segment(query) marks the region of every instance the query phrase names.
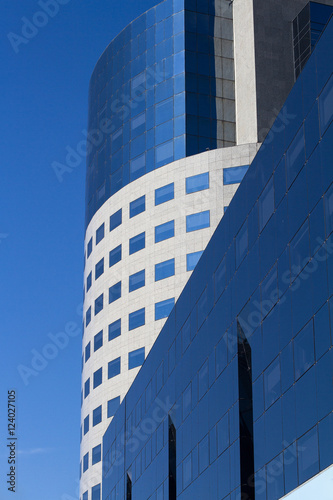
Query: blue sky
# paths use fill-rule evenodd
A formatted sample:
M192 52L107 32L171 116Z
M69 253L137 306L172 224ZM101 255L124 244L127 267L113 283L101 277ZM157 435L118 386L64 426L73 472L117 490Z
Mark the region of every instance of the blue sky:
M79 156L72 171L64 173L60 183L52 166L53 162L65 163L68 146L75 149L84 136L82 132L87 126L88 83L95 63L112 38L133 19L158 2L151 0L114 2L110 0L60 0L54 7L55 0L50 0L48 14L40 15L42 2L10 0L2 3L0 21L0 57L2 68L0 100L1 105L0 262L1 357L0 364L0 472L0 499L14 498L3 476L9 472L7 440L7 390L16 389L17 427L17 486L16 500L72 500L77 497L79 461L81 331L81 317L83 258L85 158ZM41 26L28 28L29 22Z

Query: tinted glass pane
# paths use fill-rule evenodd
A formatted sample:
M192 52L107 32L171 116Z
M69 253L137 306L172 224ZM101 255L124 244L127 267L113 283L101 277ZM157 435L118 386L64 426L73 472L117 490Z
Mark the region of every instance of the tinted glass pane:
M130 276L129 277L129 292L135 291L136 290L144 286L145 286L145 270L142 270Z
M84 396L85 398L89 395L90 391L90 378L88 378L85 383L84 388Z
M86 313L86 326L88 326L91 321L91 307L89 307Z
M96 264L95 269L95 279L98 279L104 272L104 258L103 258Z
M143 195L143 196L137 199L130 203L130 218L131 218L145 211L145 195Z
M87 245L87 258L89 257L92 251L92 239L91 237Z
M120 336L121 334L121 319L119 319L109 325L108 331L108 335L109 341L110 341Z
M158 281L163 279L174 275L175 273L175 259L171 259L169 260L155 265L155 281Z
M142 365L144 361L145 357L145 347L138 349L129 353L128 356L128 363L129 369L133 369L134 368Z
M84 435L87 434L88 430L89 432L89 414L84 420L84 425L83 427L84 431Z
M93 379L93 388L95 388L102 384L102 368L101 368L94 372Z
M190 271L194 269L201 256L203 252L204 251L197 251L199 252L195 252L188 254L187 255L187 271Z
M116 412L120 404L120 396L118 396L108 401L107 410L107 416L108 418L113 416Z
M86 347L85 350L85 362L88 362L86 361L90 358L91 350L91 346L90 342L89 342Z
M144 248L145 248L145 232L142 233L134 237L129 240L129 253L130 255L139 251Z
M118 246L109 252L109 267L111 267L120 261L122 257L122 245L120 245Z
M174 221L170 221L168 222L155 227L155 243L165 240L169 238L174 237Z
M174 199L174 183L172 183L155 190L155 205L158 205L168 201L172 199Z
M95 315L97 315L103 308L103 294L101 294L95 301Z
M91 288L92 282L92 273L91 271L87 277L87 291Z
M101 445L98 445L92 449L92 465L93 465L101 461Z
M85 456L84 454L83 461L83 472L84 472L88 469L89 463L89 454L88 452Z
M117 358L113 360L108 363L108 379L112 378L120 374L120 357Z
M104 237L104 222L96 231L96 246Z
M109 304L115 301L121 297L121 282L118 282L118 283L109 288Z
M186 178L186 192L187 194L207 189L209 188L209 172L205 173Z
M98 425L102 420L102 407L100 404L100 406L93 410L93 426Z
M202 212L186 216L186 231L189 232L202 229L210 226L210 211L204 211L206 212Z
M110 216L110 231L114 230L117 227L122 223L122 209L121 209L117 211L117 212Z
M170 313L173 307L175 302L175 298L171 298L157 303L155 305L155 320L160 320L158 319L166 318Z
M246 166L227 168L223 169L223 181L224 185L239 183L241 182L243 178L249 167L247 164Z
M132 330L139 327L144 325L145 323L145 307L141 309L133 312L129 314L129 330Z
M102 348L103 342L103 330L99 331L94 337L94 351L97 351L101 346Z
M99 484L92 488L92 495L91 500L101 500L101 485Z

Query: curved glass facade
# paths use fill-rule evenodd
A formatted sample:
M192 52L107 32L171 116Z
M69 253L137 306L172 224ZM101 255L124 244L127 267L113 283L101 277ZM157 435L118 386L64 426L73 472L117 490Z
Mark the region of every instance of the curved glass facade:
M130 24L111 42L97 63L90 81L87 147L86 212L86 226L106 200L124 186L145 174L175 160L207 150L235 144L235 112L232 7L227 4L218 8L214 0L197 3L189 0L166 0L142 15Z

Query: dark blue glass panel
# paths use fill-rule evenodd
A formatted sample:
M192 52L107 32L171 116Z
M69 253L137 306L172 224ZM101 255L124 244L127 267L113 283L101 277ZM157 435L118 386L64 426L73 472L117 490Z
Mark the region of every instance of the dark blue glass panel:
M104 237L104 222L96 231L96 246Z
M91 321L91 307L89 307L86 313L86 326L88 326Z
M131 238L129 241L129 253L130 255L139 251L145 248L145 232L143 232L136 236Z
M108 363L108 379L112 378L120 374L121 364L121 358L119 357L113 360Z
M118 246L109 252L109 267L111 267L117 263L122 259L122 245L120 245Z
M173 258L155 265L155 281L158 281L169 277L174 275L175 273L175 259Z
M96 264L95 269L95 279L98 279L104 272L104 258L103 258Z
M186 232L190 232L198 230L209 227L210 225L210 211L205 211L203 212L202 212L186 216Z
M109 325L108 330L108 340L110 341L120 336L121 334L121 319L118 319Z
M174 237L174 221L170 221L168 222L155 227L155 243L157 243L163 241L172 237Z
M306 481L319 472L319 464L318 441L318 435L317 426L316 426L308 432L301 438L298 441L297 447L298 451L298 463L299 481L299 485Z
M168 201L172 199L174 199L174 183L172 183L155 190L155 206L163 203Z
M119 282L109 288L109 304L117 300L121 297L121 282Z
M136 290L144 286L145 286L145 270L141 270L141 271L129 276L129 292L135 291Z
M318 427L319 433L319 443L320 465L320 470L324 470L327 467L332 464L333 458L333 450L331 444L333 441L333 412L320 422Z
M89 378L85 381L84 388L84 398L85 398L89 395L90 391L90 378Z
M155 304L155 321L163 318L167 318L174 306L175 300L176 299L172 298L156 303Z
M314 346L313 323L312 319L300 332L294 339L294 352L295 374L295 381L299 378L313 365L314 361Z
M92 281L92 273L91 271L87 277L86 284L87 291L89 291L90 287L91 289Z
M224 185L234 184L236 183L240 183L242 180L249 167L248 165L245 166L228 168L224 168L223 171L223 181Z
M110 231L114 230L117 227L121 224L122 224L122 209L121 209L117 211L117 212L110 216Z
M103 346L103 330L99 331L94 337L94 352L96 351Z
M101 485L99 484L92 487L92 493L91 500L101 500Z
M83 472L84 472L88 469L89 465L89 453L86 453L83 458Z
M107 408L107 416L108 418L114 416L120 404L120 396L118 396L108 401Z
M90 238L90 239L87 246L87 258L89 257L92 251L92 238Z
M93 375L93 387L94 389L100 385L102 384L102 368L96 370Z
M90 342L86 345L85 350L85 362L87 362L90 357L91 353L91 344Z
M144 325L145 323L145 307L141 309L133 312L129 314L129 330L132 330L139 327Z
M101 461L101 445L98 445L92 449L92 465L93 465Z
M131 218L145 211L145 195L144 195L130 203L130 218Z
M135 368L142 365L145 359L145 349L144 347L128 353L128 368L131 369Z
M85 416L83 428L84 434L85 436L88 433L89 429L89 414L86 418Z
M95 426L99 424L102 420L102 407L101 405L99 406L93 410L93 426Z
M259 216L260 232L262 230L273 213L274 211L274 190L273 179L272 177L267 185L259 199Z

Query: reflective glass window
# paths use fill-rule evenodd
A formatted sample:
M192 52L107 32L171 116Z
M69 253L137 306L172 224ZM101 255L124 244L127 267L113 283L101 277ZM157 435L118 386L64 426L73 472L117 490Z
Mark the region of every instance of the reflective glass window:
M133 312L129 314L129 330L132 330L139 327L144 325L145 323L145 307L141 309Z
M87 281L86 279L87 285L87 291L91 288L92 282L92 273L91 271L87 277Z
M155 281L158 281L163 279L174 275L175 273L175 258L168 260L155 265Z
M194 269L201 256L203 252L204 251L197 251L199 252L195 252L188 254L187 255L187 271L190 271Z
M169 184L155 190L155 206L166 202L170 200L174 199L174 183Z
M132 237L129 241L129 253L130 255L139 251L145 248L145 232L143 232L136 236Z
M108 337L109 341L110 341L120 336L121 334L121 319L118 319L109 325L108 330Z
M107 416L108 418L114 416L120 404L120 396L118 396L108 401L107 408Z
M91 307L89 307L86 313L86 326L88 326L91 321Z
M90 358L91 352L91 344L90 342L86 345L85 350L85 362L88 362L86 361Z
M103 330L99 331L94 337L94 352L96 351L103 346Z
M192 466L191 453L184 459L183 464L183 488L185 489L191 483L192 479Z
M299 481L300 484L306 481L315 475L319 472L319 462L318 439L318 435L317 426L316 426L308 432L298 440L298 459Z
M245 222L238 233L236 237L236 268L238 268L247 253L248 249L248 230L247 221L245 221Z
M92 493L91 500L101 500L101 485L99 484L92 488Z
M83 493L83 499L81 500L88 500L88 491L87 491Z
M167 318L174 306L175 300L176 299L172 298L166 300L155 303L155 321L163 318Z
M120 209L112 215L110 217L110 231L114 230L117 227L122 224L122 209Z
M121 359L119 356L118 358L117 358L113 360L108 363L108 379L112 378L120 374L121 364L120 365Z
M92 239L91 237L87 245L87 258L89 257L92 252Z
M103 258L96 264L95 269L95 279L98 279L104 272L104 258Z
M207 189L209 188L209 173L207 172L208 173L204 173L186 178L186 194L188 194Z
M274 211L274 192L273 177L271 179L266 187L263 192L259 199L259 215L260 231L262 230L271 216Z
M95 426L99 424L102 420L102 405L99 406L93 410L93 426Z
M265 401L265 410L279 398L281 394L280 379L280 366L279 357L265 370L264 375Z
M245 165L245 166L226 168L223 169L223 184L225 185L239 183L241 182L249 167L249 165Z
M84 472L88 469L89 465L89 452L85 454L83 458L83 472Z
M166 100L159 103L155 106L155 125L159 125L172 119L173 117L173 98L170 98Z
M314 361L314 344L313 323L312 319L300 332L294 339L294 352L295 374L295 381L299 378L313 365Z
M101 294L95 301L95 305L94 314L97 315L103 308L103 294Z
M95 371L93 375L93 387L94 389L100 385L102 384L102 366L101 368Z
M84 422L84 426L83 427L84 431L84 435L86 435L89 430L89 414L86 418L85 416Z
M135 368L142 365L145 359L145 349L144 347L128 353L128 368L131 369Z
M129 292L135 291L136 290L144 286L145 286L145 270L141 270L141 271L129 276Z
M93 465L101 461L101 446L100 444L98 445L92 449L92 465Z
M121 282L119 282L109 288L109 304L117 300L121 297Z
M130 218L131 218L145 211L145 195L142 196L130 203Z
M85 381L84 388L84 398L85 398L89 395L90 391L90 378L89 378Z
M174 237L174 220L162 224L155 227L155 243L157 243L173 237Z
M209 227L210 225L210 211L205 211L199 213L193 214L186 216L186 232L190 232L198 230Z
M122 245L119 245L109 252L109 267L111 267L117 263L122 259Z
M104 222L96 231L96 246L104 237Z

